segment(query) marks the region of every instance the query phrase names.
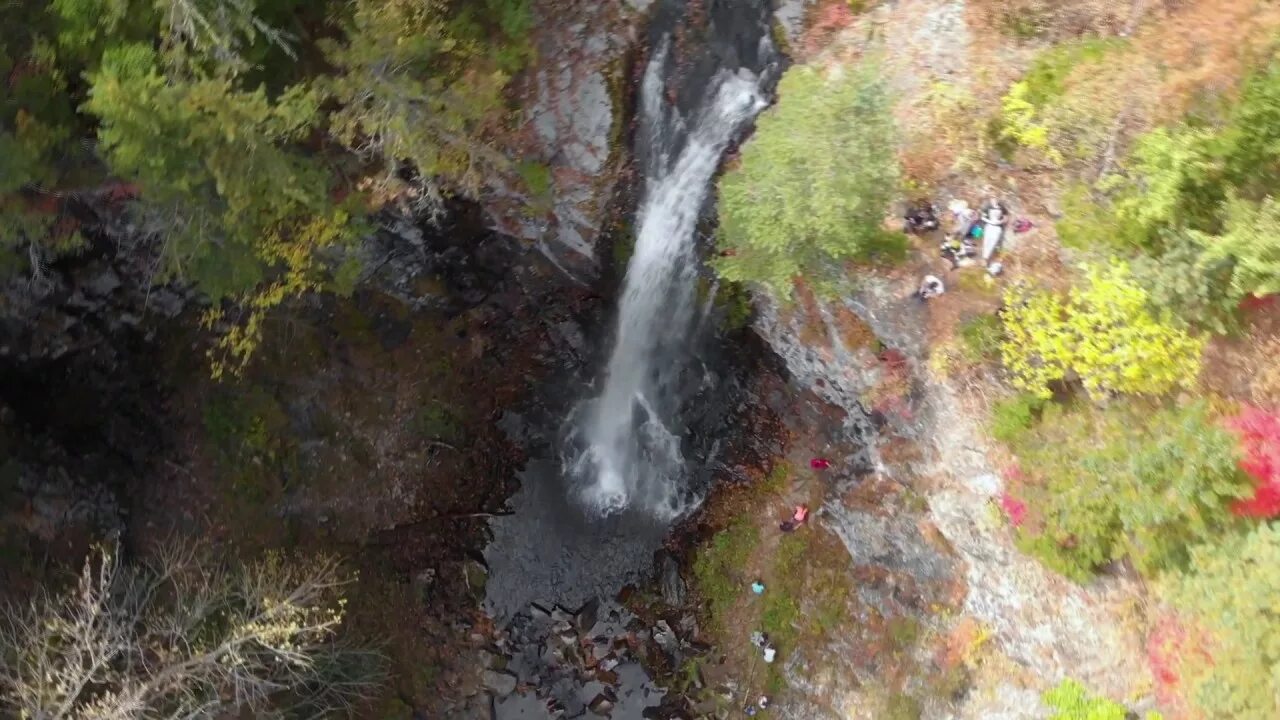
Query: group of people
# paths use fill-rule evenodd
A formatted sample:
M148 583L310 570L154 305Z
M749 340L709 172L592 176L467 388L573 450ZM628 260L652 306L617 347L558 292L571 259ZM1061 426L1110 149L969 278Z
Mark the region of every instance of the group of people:
M950 261L953 270L966 265L975 264L979 258L989 275L998 276L1003 270L1002 263L992 260L1000 247L1011 216L1006 206L996 198L991 197L976 211L964 200L954 199L947 205L952 224L942 236L940 251L942 256ZM909 206L904 218L904 228L908 233L926 235L942 229L936 207L928 201L921 201ZM915 295L919 300L928 300L945 293L945 284L936 275L925 275ZM1017 231L1022 232L1030 228L1030 221L1019 221Z
M990 274L1000 274L1000 263L991 261L1000 246L1010 217L1009 209L1000 201L992 196L976 211L965 201L957 198L948 204L948 212L951 217L951 226L944 235L941 245L941 254L952 262L953 269L978 256ZM910 233L924 235L939 230L941 225L936 208L927 200L910 205L905 215L905 230Z

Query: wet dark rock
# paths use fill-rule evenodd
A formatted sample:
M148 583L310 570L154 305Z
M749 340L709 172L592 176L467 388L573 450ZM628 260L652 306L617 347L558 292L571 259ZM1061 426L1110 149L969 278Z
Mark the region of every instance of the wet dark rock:
M506 697L516 690L518 682L517 677L513 674L506 671L487 669L482 676L482 681L484 686L498 697Z
M575 615L575 624L579 632L585 635L589 635L597 624L599 612L600 604L598 599L592 599L582 606Z
M663 600L668 606L677 607L683 605L686 594L686 586L680 574L679 564L673 556L664 552L661 557L660 564L661 591Z

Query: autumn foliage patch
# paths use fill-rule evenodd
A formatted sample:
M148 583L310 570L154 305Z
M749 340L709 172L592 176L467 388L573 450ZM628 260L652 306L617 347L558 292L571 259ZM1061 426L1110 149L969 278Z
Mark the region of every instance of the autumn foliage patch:
M1270 518L1280 515L1280 416L1254 407L1247 407L1240 415L1229 421L1229 427L1239 435L1243 457L1239 463L1241 468L1254 482L1254 492L1252 496L1232 504L1232 511L1241 517Z

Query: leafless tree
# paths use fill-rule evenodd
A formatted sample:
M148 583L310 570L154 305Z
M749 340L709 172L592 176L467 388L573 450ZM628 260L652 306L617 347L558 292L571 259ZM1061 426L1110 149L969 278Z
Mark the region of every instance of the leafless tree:
M5 607L0 618L0 706L31 720L124 720L160 718L203 718L246 707L257 717L279 717L288 712L314 717L350 711L353 705L370 696L381 676L383 664L378 653L340 643L335 636L344 614L343 587L350 582L335 559L328 557L299 560L276 554L245 564L211 560L208 552L178 543L142 565L123 563L117 546L103 547L86 561L73 587L56 594L41 592L23 605Z

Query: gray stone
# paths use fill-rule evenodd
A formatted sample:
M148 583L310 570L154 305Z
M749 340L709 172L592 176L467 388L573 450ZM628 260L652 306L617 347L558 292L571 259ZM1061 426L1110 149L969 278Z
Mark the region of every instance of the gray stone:
M512 674L508 672L498 670L488 669L483 672L483 685L497 697L505 697L511 694L516 689L517 683L517 678Z

